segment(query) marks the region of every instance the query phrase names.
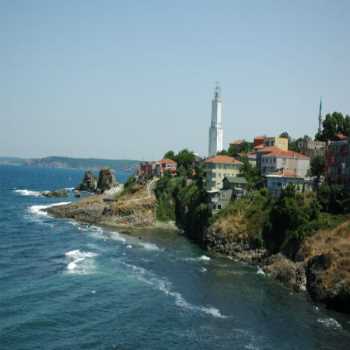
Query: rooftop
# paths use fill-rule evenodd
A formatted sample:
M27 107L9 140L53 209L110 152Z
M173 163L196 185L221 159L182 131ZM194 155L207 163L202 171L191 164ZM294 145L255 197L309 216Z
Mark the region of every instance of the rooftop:
M306 160L310 159L310 158L300 153L295 152L290 150L286 151L274 146L270 146L272 147L265 147L257 151L267 157L276 157L287 158L302 159Z
M205 159L205 163L220 164L241 164L241 162L232 157L223 155L219 155Z

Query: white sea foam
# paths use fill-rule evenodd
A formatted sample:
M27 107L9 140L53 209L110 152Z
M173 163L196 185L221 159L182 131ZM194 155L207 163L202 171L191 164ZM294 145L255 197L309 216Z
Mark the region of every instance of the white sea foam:
M153 251L159 251L161 250L156 244L147 242L141 242L139 243L144 249L148 250Z
M42 195L40 191L34 191L26 189L17 189L15 190L14 191L14 192L20 194L18 195L27 196L32 196L37 197L42 196Z
M259 275L265 276L265 272L263 270L259 265L257 268L257 272L255 272Z
M130 244L126 246L129 250L130 249L132 248L132 244L131 246Z
M203 267L202 266L200 270L202 273L207 272L207 268Z
M113 240L119 241L125 243L126 241L127 240L123 237L117 232L110 232L112 233L108 236Z
M94 259L98 254L91 252L87 252L81 251L79 249L66 252L65 255L68 261L67 268L67 272L71 274L84 274L82 275L91 274L95 269L95 261Z
M192 258L186 258L183 260L188 261L210 261L211 259L211 258L205 255L202 255L202 256L194 258L190 257Z
M55 203L47 205L33 205L28 208L28 212L31 214L38 216L48 216L47 212L43 211L48 208L57 206L70 204L72 202L57 202L59 203Z
M323 325L327 328L338 329L342 329L342 327L340 323L333 318L320 318L316 320Z
M170 282L165 279L160 278L156 276L152 273L141 267L124 263L127 266L133 270L135 274L137 279L143 282L160 291L166 295L172 297L175 301L175 305L182 308L193 311L198 312L204 313L213 317L220 318L227 318L227 316L223 315L220 310L214 307L210 306L200 306L194 305L190 303L178 292L174 291Z

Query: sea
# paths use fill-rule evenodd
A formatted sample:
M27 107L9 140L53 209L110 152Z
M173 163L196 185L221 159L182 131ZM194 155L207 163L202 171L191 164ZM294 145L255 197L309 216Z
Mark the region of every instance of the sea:
M261 269L224 258L211 256L180 234L164 230L140 232L136 235L127 235L115 230L82 224L66 219L54 219L40 210L46 207L76 200L70 190L82 180L83 172L78 170L50 169L10 166L0 166L0 350L50 349L117 349L124 350L147 349L151 350L192 349L279 349L329 349L350 350L350 316L328 310L310 301L305 294L296 294L264 275ZM40 196L40 191L57 189L68 188L70 194L68 198L51 199ZM117 172L118 180L124 182L128 174Z

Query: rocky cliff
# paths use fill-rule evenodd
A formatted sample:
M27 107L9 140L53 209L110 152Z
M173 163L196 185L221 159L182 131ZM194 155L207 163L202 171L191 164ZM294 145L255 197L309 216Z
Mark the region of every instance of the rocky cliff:
M239 212L234 211L234 215L224 215L218 218L210 228L206 239L209 250L228 255L235 259L259 265L267 275L279 281L295 291L302 291L306 290L315 301L324 303L329 307L338 311L350 313L350 219L344 222L333 229L323 229L307 238L302 242L294 260L289 259L281 253L270 255L262 248L253 247L251 238L255 237L250 230L256 223L257 217L253 215L249 218L246 211L240 216Z

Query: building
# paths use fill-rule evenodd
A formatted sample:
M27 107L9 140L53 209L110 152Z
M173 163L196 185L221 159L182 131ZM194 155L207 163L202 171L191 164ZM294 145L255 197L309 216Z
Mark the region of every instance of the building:
M261 149L265 147L276 147L286 151L288 151L288 138L274 136L276 137L259 136L254 137L254 141L253 145L255 150L257 150Z
M273 195L277 197L282 193L280 192L289 185L293 185L295 189L299 192L304 192L313 190L311 189L313 184L311 179L309 178L298 177L294 171L282 170L265 176L266 180L266 185L269 192Z
M217 85L215 89L214 99L212 100L211 121L211 125L209 129L209 149L208 156L210 157L214 156L219 152L223 150L223 138L222 115L222 100L220 94L220 89Z
M236 198L240 198L246 194L247 193L248 183L245 177L234 176L236 177L225 177L223 180L223 190L227 190L231 189L233 191L232 196L232 197Z
M273 147L273 146L283 150L288 151L288 138L282 137L266 137L265 142L265 146L268 147Z
M260 149L257 153L257 165L262 175L266 175L283 169L285 170L294 171L297 177L305 178L310 168L310 158L302 154L292 151L286 151L273 146L274 147L267 147Z
M155 163L154 168L154 173L153 171L154 176L160 177L164 175L165 173L169 173L175 176L177 168L177 163L174 161L170 159L163 159Z
M254 149L264 148L264 144L266 136L257 136L254 138L253 145Z
M205 160L205 166L207 177L207 191L216 191L222 189L223 183L223 179L226 177L231 177L239 175L239 170L242 163L234 158L232 157L221 155L211 157Z
M141 180L144 181L153 177L154 166L154 162L141 162L137 170L137 177L141 182Z
M247 159L250 165L256 167L256 158L257 152L253 151L255 152L242 153L244 152L238 154L238 158L241 162L245 158Z
M304 138L298 141L297 145L301 153L311 158L313 158L316 156L321 156L325 154L326 147L326 143L322 141L316 141L307 136L304 137Z
M329 183L342 185L346 187L350 187L350 148L349 139L344 139L337 141L333 141L329 143L326 152L326 178Z
M322 130L322 98L320 98L319 110L318 121L318 133L321 134Z

